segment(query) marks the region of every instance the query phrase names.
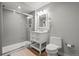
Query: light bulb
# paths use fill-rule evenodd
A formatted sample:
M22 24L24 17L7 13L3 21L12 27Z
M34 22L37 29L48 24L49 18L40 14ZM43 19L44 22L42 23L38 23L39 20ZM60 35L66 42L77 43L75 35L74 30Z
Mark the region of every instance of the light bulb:
M20 5L19 7L18 5L18 9L21 9Z

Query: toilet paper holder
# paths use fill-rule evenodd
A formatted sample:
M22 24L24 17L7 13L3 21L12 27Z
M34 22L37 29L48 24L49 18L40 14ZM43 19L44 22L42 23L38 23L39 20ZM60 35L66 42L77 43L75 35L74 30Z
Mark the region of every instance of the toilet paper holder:
M67 43L64 44L69 48L74 48L75 46L75 45Z

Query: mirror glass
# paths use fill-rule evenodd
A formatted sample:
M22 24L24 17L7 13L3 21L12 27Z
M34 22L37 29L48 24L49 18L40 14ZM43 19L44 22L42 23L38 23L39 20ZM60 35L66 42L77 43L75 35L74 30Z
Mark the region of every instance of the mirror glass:
M39 18L39 27L45 27L46 25L46 14L42 14L44 15L40 15Z
M48 24L49 26L48 21L48 15L46 10L41 10L43 11L38 11L36 15L37 16L36 21L37 21L35 25L36 27L36 31L43 32L49 31L48 30Z

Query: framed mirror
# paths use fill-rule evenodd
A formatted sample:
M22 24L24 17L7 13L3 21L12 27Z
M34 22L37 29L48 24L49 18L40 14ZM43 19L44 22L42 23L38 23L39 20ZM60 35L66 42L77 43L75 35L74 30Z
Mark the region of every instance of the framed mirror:
M47 10L44 10L37 12L37 25L36 23L37 27L37 31L41 32L45 32L48 31L48 15L46 11Z
M39 15L39 19L38 17L39 21L39 27L46 27L46 20L47 20L46 16L47 18L46 14L42 14L44 15Z

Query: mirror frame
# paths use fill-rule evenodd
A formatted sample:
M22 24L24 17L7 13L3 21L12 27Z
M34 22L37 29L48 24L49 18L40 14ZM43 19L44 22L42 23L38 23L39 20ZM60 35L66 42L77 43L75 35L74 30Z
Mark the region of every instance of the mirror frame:
M40 27L39 25L39 21L40 19L39 18L40 14L39 16L37 11L35 15L36 17L35 22L37 23L35 24L36 30L34 31L44 32L48 32L49 28L49 22L48 17L48 13L44 14L46 15L46 19L45 24L47 26ZM42 15L41 14L41 16L42 16Z

